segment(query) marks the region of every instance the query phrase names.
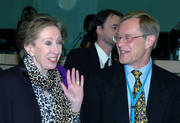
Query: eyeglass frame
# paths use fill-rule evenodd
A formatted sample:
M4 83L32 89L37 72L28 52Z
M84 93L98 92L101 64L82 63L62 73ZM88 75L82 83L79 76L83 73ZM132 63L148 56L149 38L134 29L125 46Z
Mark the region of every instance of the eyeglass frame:
M132 36L129 34L124 35L126 36L118 36L120 37L116 36L115 35L115 39L116 41L124 39L122 40L125 40L127 42L131 42L132 41L136 38L140 38L141 37L145 38L147 36L152 34L145 34L137 36ZM117 38L118 38L118 39L117 40Z

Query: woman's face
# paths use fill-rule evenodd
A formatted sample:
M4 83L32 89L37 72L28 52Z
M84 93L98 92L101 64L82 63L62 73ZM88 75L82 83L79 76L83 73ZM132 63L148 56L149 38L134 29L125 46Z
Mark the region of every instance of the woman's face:
M54 26L50 26L46 27L40 32L38 37L35 41L35 43L23 46L25 47L25 49L29 55L33 56L33 60L35 64L38 68L43 74L46 74L48 70L53 69L55 68L60 57L62 50L62 37L60 32L58 28Z

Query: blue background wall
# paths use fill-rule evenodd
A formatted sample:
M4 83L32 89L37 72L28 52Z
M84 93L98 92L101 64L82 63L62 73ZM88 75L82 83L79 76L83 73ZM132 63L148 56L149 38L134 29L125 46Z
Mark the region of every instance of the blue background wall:
M179 15L180 7L180 1L178 0L77 0L77 2L75 6L72 10L64 10L59 7L58 4L57 0L5 0L1 0L0 5L0 16L1 14L0 23L0 28L16 28L18 20L19 20L21 12L24 7L28 5L34 6L38 11L39 12L48 13L66 22L68 33L69 38L65 44L65 48L67 52L72 48L73 42L78 35L79 33L83 31L83 21L86 15L89 14L98 12L100 10L110 8L118 10L122 12L122 13L126 13L130 11L139 10L144 10L146 11L156 18L160 22L161 28L161 32L169 32L172 27L174 27L177 22L180 21L180 13Z
M162 32L166 32L170 31L171 28L179 21L180 21L180 12L179 14L180 8L180 1L178 0L98 0L98 10L108 8L113 8L118 10L124 13L125 13L136 10L143 10L149 13L154 17L160 22L161 30Z

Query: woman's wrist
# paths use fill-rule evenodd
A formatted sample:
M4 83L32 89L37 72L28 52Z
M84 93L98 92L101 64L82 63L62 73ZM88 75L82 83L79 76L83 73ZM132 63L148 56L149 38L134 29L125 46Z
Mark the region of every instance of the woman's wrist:
M72 108L72 113L75 114L79 114L80 112L80 110L76 111L73 109Z
M72 105L72 113L76 114L80 112L81 105L79 105L75 104L77 105Z

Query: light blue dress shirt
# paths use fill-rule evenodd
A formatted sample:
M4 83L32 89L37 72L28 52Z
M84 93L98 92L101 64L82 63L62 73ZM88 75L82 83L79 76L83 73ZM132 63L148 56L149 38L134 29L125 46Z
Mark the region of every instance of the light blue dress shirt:
M144 88L145 97L146 107L147 105L148 97L150 85L152 72L152 61L151 57L149 63L145 66L139 69L135 69L136 70L138 70L142 72L142 75L140 76L140 80L142 84L144 83L147 76L146 84L145 82ZM125 73L127 76L128 81L125 82L129 82L130 88L133 93L133 89L135 82L135 78L133 74L132 75L131 71L134 70L134 68L128 65L125 65ZM127 87L128 100L129 114L129 119L131 115L131 100L130 93ZM150 68L149 75L147 75L148 73L148 71Z

